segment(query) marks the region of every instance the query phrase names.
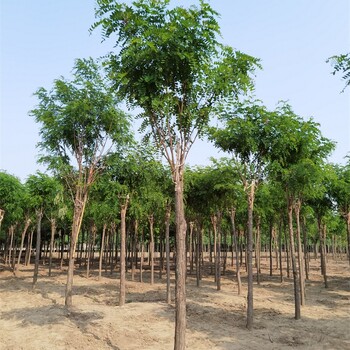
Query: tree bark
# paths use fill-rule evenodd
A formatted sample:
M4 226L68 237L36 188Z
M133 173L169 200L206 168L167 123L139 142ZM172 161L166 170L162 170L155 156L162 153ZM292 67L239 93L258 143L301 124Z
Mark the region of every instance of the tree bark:
M175 186L175 204L176 226L176 266L175 270L176 274L175 290L175 335L174 350L185 350L186 320L186 284L185 286L186 278L186 238L187 224L185 219L184 204L184 166L179 160L180 158L178 154L178 163L175 168L174 178Z
M22 252L23 251L23 247L26 233L31 222L32 221L28 218L26 221L24 228L22 232L21 238L20 249L18 258L16 268L15 266L15 270L18 270L20 264Z
M102 232L101 243L100 249L99 262L99 271L98 280L100 280L102 275L102 269L103 255L104 249L105 235L107 226L106 222L103 226Z
M300 289L300 294L301 298L300 299L301 305L305 305L305 288L304 267L304 263L303 265L304 260L301 241L300 224L300 217L301 201L299 198L295 203L294 208L295 212L296 224L297 244L298 254L299 279Z
M292 198L288 198L288 223L289 229L290 249L290 253L292 264L293 277L294 287L295 311L295 319L298 320L301 318L300 307L300 298L299 279L298 272L296 264L295 249L294 242L293 219L293 202Z
M150 284L153 285L154 283L154 218L153 214L148 217L150 228L150 240L149 253L151 269L151 273Z
M321 266L321 270L324 280L325 289L326 288L328 288L327 270L326 265L326 251L325 247L326 231L326 225L323 223L321 218L319 218L318 221L319 236L320 242L320 250Z
M51 229L50 246L49 264L49 277L51 277L52 267L52 260L54 244L54 238L56 231L56 221L53 217L50 221L51 221Z
M37 224L37 228L36 245L35 264L34 268L33 281L32 288L34 289L36 285L38 277L39 263L40 256L41 240L41 224L43 213L42 207L41 209L36 210Z
M129 197L128 195L125 201L121 206L121 226L120 249L120 289L119 302L119 306L124 306L125 304L126 290L126 277L125 275L126 271L125 267L126 249L126 215Z
M171 299L170 278L170 241L169 237L170 229L170 219L171 209L169 204L166 209L165 222L165 228L166 248L166 284L167 286L166 291L166 295L167 303L169 304L171 303Z
M246 326L248 330L251 330L253 326L253 264L252 260L253 250L253 210L254 206L255 186L255 181L253 180L250 185L250 187L247 195L248 205L248 216L247 247L246 252L247 250L247 260L248 282L247 305L247 321Z
M80 188L77 192L74 204L73 222L72 227L72 231L70 240L69 261L68 269L67 274L67 280L65 294L65 307L72 307L72 291L73 283L74 267L76 246L80 230L87 200L87 190L80 190Z
M235 208L231 208L230 213L231 224L232 228L233 244L235 252L236 262L236 273L237 279L238 295L240 295L242 286L240 272L239 250L238 247L238 234L236 229L235 220L236 209Z

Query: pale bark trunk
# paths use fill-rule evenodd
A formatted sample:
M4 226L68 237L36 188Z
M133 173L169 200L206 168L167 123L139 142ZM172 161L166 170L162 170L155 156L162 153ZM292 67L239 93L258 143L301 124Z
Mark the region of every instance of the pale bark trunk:
M72 291L73 283L74 267L76 246L81 226L87 200L87 192L85 189L85 194L81 193L81 190L78 190L75 200L74 207L72 230L70 241L69 260L67 275L67 280L65 294L65 307L72 307Z
M185 350L186 320L186 287L185 283L186 279L186 238L187 224L185 219L184 204L184 169L182 164L178 164L175 169L174 179L175 185L175 204L176 226L176 280L175 284L176 288L175 295L175 335L174 350Z
M260 268L261 262L261 242L260 223L260 217L257 218L256 231L256 242L255 246L256 252L256 259L257 277L257 284L260 285L260 281L261 277L260 275L261 271L261 266Z
M318 224L320 243L320 250L321 266L321 270L324 280L325 289L326 288L328 288L327 270L326 265L326 250L325 246L326 232L326 225L323 223L321 218L318 219Z
M101 244L100 248L99 263L99 271L98 280L100 280L102 275L102 266L103 258L104 248L105 236L107 225L108 224L104 224L103 227L102 231Z
M301 298L300 299L301 305L305 305L305 288L304 267L304 263L303 265L304 258L302 249L300 229L300 217L301 201L297 200L294 207L295 212L296 224L297 243L298 253L298 260L299 274L300 294Z
M349 263L350 265L350 212L348 212L346 216L347 231L347 235L348 249L347 248L348 252L348 256Z
M51 278L52 265L52 261L54 245L54 238L56 231L56 221L55 219L51 219L51 229L50 246L49 264L49 275Z
M38 277L39 263L40 256L41 240L41 223L43 214L43 210L41 209L36 211L37 221L37 228L36 245L36 249L35 262L34 271L32 288L34 289L36 285Z
M167 286L166 291L166 295L167 303L169 304L171 303L171 299L170 278L170 241L169 237L170 229L170 206L168 206L166 210L165 225L166 248L166 284Z
M150 234L150 240L149 253L151 269L151 273L150 284L153 285L154 283L154 219L153 214L149 216Z
M122 205L121 206L121 221L120 254L120 289L119 302L119 306L123 306L125 304L126 290L126 275L125 277L126 271L125 267L126 247L126 215L129 197L127 197L124 204Z
M251 330L253 326L253 263L252 259L253 251L253 212L254 204L255 186L255 182L253 181L251 182L249 191L247 195L248 203L248 219L247 250L246 248L247 254L247 263L248 281L247 304L247 321L246 326L248 330Z
M290 248L290 252L292 264L293 276L294 288L295 310L295 319L297 320L301 318L300 307L300 296L299 281L298 270L296 264L295 249L294 242L293 219L293 202L291 198L289 198L288 203L288 220L289 230Z
M20 249L18 258L16 268L15 266L15 270L18 270L21 260L21 257L23 249L24 242L26 233L31 222L31 220L29 219L27 219L22 233L21 238Z
M236 262L236 273L237 279L238 295L240 295L242 286L240 272L239 249L238 251L238 236L235 223L235 219L236 209L232 208L230 211L230 216L232 229L233 237L233 244L235 252Z

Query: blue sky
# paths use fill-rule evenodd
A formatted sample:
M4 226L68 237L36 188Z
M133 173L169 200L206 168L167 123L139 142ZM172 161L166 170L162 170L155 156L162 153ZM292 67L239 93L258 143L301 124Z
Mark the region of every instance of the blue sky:
M337 142L337 148L329 160L338 163L345 163L343 158L350 150L350 88L340 93L344 86L340 76L331 76L332 67L324 61L331 55L350 52L350 0L210 0L211 6L221 14L219 21L222 33L222 42L261 59L263 70L257 72L255 95L270 108L274 108L278 100L288 100L297 114L306 118L311 117L320 124L323 135ZM39 127L27 113L35 106L36 100L32 95L40 86L50 88L54 79L62 76L69 77L75 58L100 57L112 48L113 42L101 43L101 38L97 30L91 36L87 30L94 21L95 0L0 0L0 138L0 168L23 179L38 170L36 144L39 140ZM208 142L200 141L194 146L188 160L191 165L207 164L210 156L222 156ZM172 0L172 4L190 4L196 1Z

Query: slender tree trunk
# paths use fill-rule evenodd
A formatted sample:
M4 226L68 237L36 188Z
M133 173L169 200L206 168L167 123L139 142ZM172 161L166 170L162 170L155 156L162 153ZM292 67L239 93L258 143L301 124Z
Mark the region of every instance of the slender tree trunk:
M270 276L274 275L273 274L273 261L272 257L273 243L273 223L271 219L270 225L269 232L270 230L269 241L269 253L270 271Z
M250 187L247 195L248 203L248 220L247 243L247 260L248 282L247 307L247 321L246 326L248 330L251 330L253 326L253 263L252 259L253 253L253 210L254 206L255 186L255 181L253 180L250 185Z
M282 219L279 225L279 231L278 235L279 239L279 260L280 278L280 282L283 283L283 274L282 257Z
M170 278L170 241L169 237L170 229L170 219L171 209L169 204L166 209L165 222L165 235L166 243L165 241L166 247L166 286L167 284L166 291L166 295L167 303L169 304L171 303L171 299Z
M293 219L293 200L289 197L288 204L288 220L289 230L290 248L290 252L292 264L293 275L294 287L295 309L295 319L297 320L301 318L300 307L300 295L298 270L296 264L295 249L294 242Z
M18 270L20 264L23 248L25 237L27 231L29 226L30 226L31 220L28 218L26 221L21 237L20 249L18 258L16 268L15 266L15 271Z
M216 244L217 242L216 253L216 279L217 289L218 291L221 290L221 225L222 215L220 211L218 211L217 216L217 239Z
M308 250L307 239L306 220L305 216L304 215L302 222L303 239L304 251L304 261L305 275L305 279L308 280L309 278L309 254Z
M350 212L348 212L346 216L347 232L347 238L348 248L347 246L348 255L349 265L350 263Z
M69 263L68 267L67 276L67 280L65 294L65 307L72 307L72 291L73 283L74 267L76 246L81 226L87 200L87 190L83 190L85 191L78 189L75 200L73 218L72 231L70 239Z
M107 227L107 225L108 224L104 223L102 231L101 244L100 248L99 263L99 271L98 280L100 280L102 275L102 269L103 255L104 249L105 235Z
M326 250L325 246L326 232L326 225L323 223L321 218L319 218L318 221L319 236L320 242L320 250L321 266L321 270L324 280L325 289L326 288L328 288L327 270L326 265Z
M49 264L49 277L51 277L52 267L52 261L54 245L54 238L56 231L56 221L53 217L50 221L51 221L51 229L50 246Z
M194 245L193 232L194 226L194 222L190 222L189 238L190 238L189 246L189 250L190 268L190 272L191 276L193 272L193 266L194 266L193 262Z
M11 225L9 228L9 240L10 240L8 252L8 265L11 265L12 258L12 254L14 254L13 249L13 245L14 235L15 225ZM5 262L6 264L6 261Z
M236 209L235 208L231 208L230 213L231 224L232 228L233 244L235 252L236 262L236 273L237 279L238 295L240 295L242 286L240 272L239 252L238 245L238 234L236 229L235 220Z
M136 219L134 223L134 230L132 240L132 249L131 268L131 280L134 281L135 277L135 267L137 259L137 253L136 240L138 236L138 220Z
M298 253L298 260L299 274L300 294L301 298L300 299L301 305L305 305L305 287L304 266L304 260L301 241L300 224L300 217L301 201L302 200L298 199L295 204L294 206L296 222L297 245Z
M150 282L152 286L154 283L154 219L153 214L149 216L148 221L149 219L150 231L150 240L149 253L151 269L151 277Z
M256 259L257 277L257 284L261 285L260 284L260 283L261 275L260 277L261 270L260 266L261 262L261 257L260 259L261 253L261 243L260 224L260 218L258 215L257 219L256 232L256 248L255 246L256 252Z
M185 283L186 279L186 238L187 224L185 219L184 202L184 165L180 161L179 150L178 148L177 153L178 162L175 168L174 174L175 190L175 205L176 227L176 266L175 270L176 274L175 290L175 335L174 350L185 350L186 328L186 287Z
M141 237L141 249L140 266L140 281L142 284L143 280L143 271L144 255L144 234L142 230Z
M38 277L39 263L40 256L41 240L41 224L43 213L42 207L36 211L37 223L37 227L36 246L35 262L33 280L32 288L34 289L36 285Z
M129 197L128 195L125 201L121 206L121 223L120 252L120 289L119 302L119 306L124 306L125 302L126 290L126 278L125 274L126 270L125 268L126 248L126 215Z

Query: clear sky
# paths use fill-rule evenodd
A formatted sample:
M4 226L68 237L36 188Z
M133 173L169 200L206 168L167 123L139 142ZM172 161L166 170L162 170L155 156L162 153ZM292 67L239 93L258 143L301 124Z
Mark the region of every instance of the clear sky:
M344 164L344 157L350 150L350 88L340 93L344 86L340 76L331 75L332 67L325 62L328 57L350 51L350 0L210 0L211 6L221 14L219 21L222 33L222 42L261 59L263 70L257 72L255 96L272 110L279 100L288 100L297 114L306 118L311 117L320 124L323 135L337 142L337 147L329 161ZM0 79L0 168L23 179L38 170L36 144L39 140L39 127L28 114L37 102L33 94L40 86L50 89L54 79L63 76L68 78L76 58L98 57L108 52L112 48L113 42L102 43L98 30L90 36L88 29L94 21L95 0L0 0ZM193 147L188 163L201 165L208 164L209 156L218 156L216 150L206 142L199 142ZM172 4L192 4L196 1L172 0Z

